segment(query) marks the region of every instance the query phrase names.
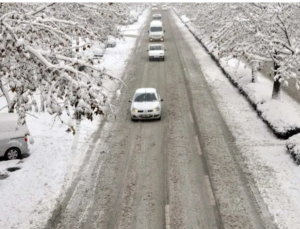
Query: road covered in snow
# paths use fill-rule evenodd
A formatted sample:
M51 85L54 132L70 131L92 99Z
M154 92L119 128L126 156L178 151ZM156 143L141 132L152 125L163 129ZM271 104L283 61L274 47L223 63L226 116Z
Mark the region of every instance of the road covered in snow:
M166 49L165 61L149 62L147 53L148 43L148 35L147 31L153 11L145 11L139 21L125 32L125 40L118 43L116 49L106 50L115 54L105 62L110 66L117 65L119 70L113 73L121 77L127 85L108 85L112 92L112 103L117 107L114 115L89 123L84 122L80 124L83 135L66 136L59 127L55 127L56 140L44 148L53 149L52 155L49 150L39 157L35 156L37 150L47 143L46 129L40 130L30 120L31 126L41 139L37 138L35 148L31 148L31 156L24 160L25 167L0 182L1 191L0 203L0 228L32 228L63 229L67 228L108 229L170 228L174 229L191 228L257 229L264 228L282 228L297 229L299 224L300 174L299 169L285 153L285 141L277 139L257 116L248 103L230 83L172 10L154 12L162 14L162 20L166 31L164 44ZM138 87L155 87L162 98L162 121L131 122L128 102ZM123 58L131 54L126 64ZM27 190L24 194L20 191L23 186ZM29 165L37 169L31 171Z
M296 225L298 219L277 217L272 210L276 207L276 201L269 201L279 194L275 188L277 180L274 169L279 167L278 160L283 160L284 144L273 136L247 103L227 81L218 68L208 56L203 60L199 58L201 51L200 45L196 46L196 42L172 11L161 11L164 25L166 54L164 62L149 62L147 54L148 37L147 28L150 21L150 15L142 31L124 77L128 89L122 88L122 96L114 102L118 107L115 121L104 125L97 135L102 141L95 145L90 146L90 153L71 188L62 203L48 223L48 228L169 228L250 228L277 228L283 225ZM163 100L162 121L132 122L130 118L128 100L132 98L135 89L141 87L155 87ZM278 157L273 163L258 155L265 151L274 152ZM263 181L268 182L271 191L264 186ZM296 174L291 179L299 179ZM239 123L239 118L246 124ZM291 160L289 166L293 166Z

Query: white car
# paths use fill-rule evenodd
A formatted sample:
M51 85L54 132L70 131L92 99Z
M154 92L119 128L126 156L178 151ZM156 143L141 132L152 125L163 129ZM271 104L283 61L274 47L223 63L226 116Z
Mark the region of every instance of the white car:
M152 7L153 12L154 10L158 10L158 7Z
M163 60L164 62L165 58L165 53L166 49L165 49L163 44L150 44L149 43L148 48L149 61L156 60L154 59L159 60Z
M162 18L161 14L153 14L152 19L153 20L160 20L161 22Z
M72 41L72 45L73 49L72 48L73 54L72 56L78 57L76 56L83 56L90 59L94 59L98 58L103 57L105 46L103 43L96 42L95 41L93 45L88 38L84 41L83 39L79 39L79 41L75 41L75 40Z
M9 160L17 159L18 158L23 154L27 154L29 151L28 145L28 141L30 138L30 133L26 124L18 126L18 114L14 113L0 113L0 157L4 157Z
M155 88L140 88L138 89L137 89L132 100L128 101L132 103L130 108L131 118L133 121L138 120L152 119L156 119L160 120L161 118L161 101L163 101L158 94Z
M166 5L162 5L162 10L168 10L168 6Z
M116 41L115 37L111 36L108 36L108 38L107 42L106 47L115 47L116 45Z

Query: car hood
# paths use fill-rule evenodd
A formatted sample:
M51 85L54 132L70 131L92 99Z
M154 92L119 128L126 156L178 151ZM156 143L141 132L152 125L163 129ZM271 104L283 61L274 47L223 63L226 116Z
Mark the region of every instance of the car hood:
M163 31L157 32L151 32L151 30L149 34L150 36L163 35Z
M164 55L164 50L150 50L149 53L150 56L160 55Z
M133 102L131 108L134 108L140 110L149 110L153 109L157 107L160 107L160 105L159 101L154 101L156 102Z

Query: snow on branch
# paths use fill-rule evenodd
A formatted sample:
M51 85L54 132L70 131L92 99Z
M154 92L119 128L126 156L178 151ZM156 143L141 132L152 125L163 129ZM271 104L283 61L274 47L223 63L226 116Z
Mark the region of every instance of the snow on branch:
M119 36L117 25L122 24L129 15L129 4L117 3L60 3L1 3L0 12L0 62L0 89L7 99L9 110L15 110L20 114L21 120L24 124L26 112L34 111L45 111L58 117L65 111L70 115L69 109L73 108L82 115L92 120L94 115L102 115L108 112L114 106L107 101L107 95L102 84L105 77L115 81L120 81L126 86L122 80L110 74L104 69L98 67L99 61L95 60L90 55L86 55L84 51L92 53L91 46L97 43L104 48L108 35ZM34 97L36 90L41 93L41 103L39 107ZM83 44L82 40L90 40ZM7 85L1 83L7 81ZM13 97L9 98L11 92Z

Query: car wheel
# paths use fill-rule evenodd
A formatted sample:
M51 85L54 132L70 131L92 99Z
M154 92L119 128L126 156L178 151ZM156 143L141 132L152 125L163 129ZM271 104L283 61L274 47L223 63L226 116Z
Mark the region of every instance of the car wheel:
M153 60L151 59L153 58L149 57L149 61Z
M163 57L162 59L164 62L165 58L165 57Z
M156 120L160 121L161 120L161 116Z
M16 159L20 157L20 153L21 154L19 149L15 147L8 149L5 154L5 158L8 160L11 160Z
M132 122L136 122L138 120L131 118L131 119Z

